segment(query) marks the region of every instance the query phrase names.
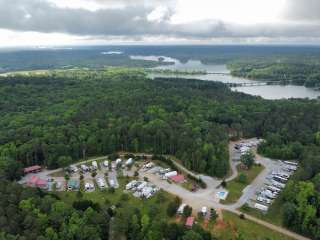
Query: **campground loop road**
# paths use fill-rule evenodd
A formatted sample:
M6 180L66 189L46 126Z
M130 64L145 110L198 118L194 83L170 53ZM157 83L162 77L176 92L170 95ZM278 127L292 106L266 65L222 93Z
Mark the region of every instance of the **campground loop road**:
M199 177L209 186L205 189L201 189L196 192L191 192L180 186L175 184L171 184L166 181L164 181L154 174L141 170L139 175L141 178L146 177L153 183L159 187L172 194L180 197L183 201L185 203L191 206L195 209L201 209L201 207L206 206L210 208L221 209L229 211L238 215L242 212L238 210L244 203L248 201L250 197L256 190L260 182L264 180L273 164L272 160L257 155L257 159L265 168L247 188L243 192L242 196L236 203L228 205L222 204L216 198L215 194L222 180L201 174L197 174L187 169L179 163L175 161L172 162L183 172L191 175L195 177ZM249 215L245 215L246 219L288 236L294 239L301 240L308 240L310 239L283 228ZM43 170L42 172L34 174L29 174L18 182L24 184L28 179L34 175L45 179L49 178L51 174L64 170L61 168L53 170ZM237 163L232 161L232 157L230 157L230 163L232 174L225 180L230 181L238 176L237 167L236 169ZM78 165L96 160L102 160L106 158L106 156L95 158L76 163ZM151 159L153 155L151 154L138 153L133 155L140 156L144 156ZM229 147L229 151L233 147L231 143ZM122 152L121 156L124 156Z
M242 212L238 210L241 206L247 202L260 186L261 182L265 180L271 169L276 168L275 161L268 158L265 158L257 154L256 158L264 167L260 174L245 188L241 197L236 203L228 205L219 203L216 198L215 194L222 180L201 174L197 174L187 169L181 164L171 159L175 165L180 171L191 175L198 178L200 177L207 185L207 189L201 189L196 192L191 192L180 186L175 184L171 184L166 181L164 181L154 174L143 171L139 174L141 178L146 177L154 184L168 192L181 198L183 202L191 206L195 209L201 209L201 207L206 206L210 208L221 209L229 211L238 215L242 214ZM261 225L297 240L310 240L310 239L279 226L274 225L270 223L252 216L245 214L246 219ZM230 156L229 161L232 172L230 176L224 180L230 181L236 178L238 175L237 167L238 163L234 161L232 152L235 144L231 142L229 145L229 150ZM138 157L143 155L151 159L152 154L142 154L136 154Z

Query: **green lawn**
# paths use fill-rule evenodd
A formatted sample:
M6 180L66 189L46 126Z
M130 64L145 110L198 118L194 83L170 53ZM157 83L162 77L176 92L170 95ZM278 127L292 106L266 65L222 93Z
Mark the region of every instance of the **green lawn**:
M219 239L223 240L236 239L237 236L242 235L242 239L249 240L264 240L268 239L277 240L292 240L292 238L283 235L270 229L258 224L251 221L245 219L241 219L235 214L231 213L227 211L223 211L223 217L225 224L224 228L219 228L215 230L215 234Z
M263 213L257 209L251 208L242 207L240 210L246 214L251 215L263 220L271 223L275 225L282 226L282 210L281 212L282 206L281 197L279 196L270 206L268 211L266 212L268 213Z
M246 175L247 182L246 183L242 183L238 181L238 178L235 179L227 183L227 187L226 188L229 192L228 196L227 196L226 200L222 201L221 202L225 204L229 204L234 203L241 197L243 189L251 183L264 168L263 166L259 165L255 165L249 170L242 170L238 165L238 170L239 176L241 172L242 173Z
M118 179L120 187L113 192L111 192L107 189L102 191L97 188L95 192L82 192L82 198L84 199L91 200L100 204L104 204L107 202L111 204L115 204L121 202L127 204L131 204L138 208L139 208L143 211L147 209L151 206L155 206L159 207L159 212L166 214L167 205L170 201L174 199L174 196L162 190L161 190L152 197L146 200L144 199L136 198L130 193L128 193L128 199L124 200L121 200L123 195L126 194L123 192L125 184L132 179L126 177L122 177ZM79 198L79 194L76 192L57 192L56 194L65 202L70 205Z

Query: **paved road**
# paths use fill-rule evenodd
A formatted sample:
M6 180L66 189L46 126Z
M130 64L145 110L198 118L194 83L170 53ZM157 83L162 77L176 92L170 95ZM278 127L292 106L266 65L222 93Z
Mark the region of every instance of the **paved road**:
M159 176L145 171L140 171L140 178L147 177L149 180L159 187L172 194L180 197L183 201L185 203L191 206L195 209L200 209L204 206L217 209L223 209L239 215L241 212L237 209L240 207L251 198L264 181L270 170L278 168L277 162L257 155L257 159L265 168L259 175L244 191L242 196L236 204L226 205L219 203L219 199L216 198L217 187L221 182L221 180L212 177L194 173L187 169L179 163L174 162L176 166L184 172L186 172L196 177L201 177L203 181L205 181L208 187L207 189L201 189L196 192L191 192L180 186L175 184L171 184L166 181L161 180ZM252 221L288 236L300 240L307 240L309 239L283 228L251 216L246 215L246 218ZM36 175L45 179L51 174L61 171L62 168L58 169L52 170L45 170L36 174L29 174L20 181L20 183L25 183L31 176ZM230 155L230 165L232 170L232 174L227 180L232 180L238 175L236 167L236 163L232 160L232 155ZM99 160L107 158L105 156L100 158L90 159L75 164L77 165L95 160ZM153 156L150 154L140 154L149 157ZM230 146L229 150L234 146Z
M238 209L255 195L255 193L264 183L266 178L270 171L279 169L279 162L268 158L265 158L257 154L255 159L264 166L264 169L256 178L244 191L240 199L234 204L227 205L219 203L219 199L216 198L217 187L220 184L221 180L200 174L197 174L187 169L179 163L174 161L175 165L184 172L196 177L201 177L203 181L205 181L208 187L207 189L202 189L196 192L191 192L176 184L171 184L166 181L164 181L158 176L150 172L140 171L140 177L148 177L149 180L159 187L172 194L180 197L183 202L193 207L193 209L200 209L204 206L211 208L227 210L238 215L242 213ZM246 215L246 219L247 219L273 230L298 240L306 240L310 239L285 229L252 216ZM231 176L226 179L230 181L238 176L237 166L237 162L232 161L233 157L233 151L234 143L231 143L229 147L230 155L230 164L232 172Z

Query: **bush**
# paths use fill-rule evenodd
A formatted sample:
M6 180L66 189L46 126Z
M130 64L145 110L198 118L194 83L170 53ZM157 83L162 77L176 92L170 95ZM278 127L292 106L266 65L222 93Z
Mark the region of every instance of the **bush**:
M240 173L238 178L237 181L244 184L247 183L247 177L244 173Z
M181 199L178 197L175 198L175 199L168 204L167 210L167 214L169 217L173 217L176 214L179 207L181 203Z
M187 207L186 205L183 211L183 215L184 217L188 217L191 216L192 212L192 206L191 208L188 204Z

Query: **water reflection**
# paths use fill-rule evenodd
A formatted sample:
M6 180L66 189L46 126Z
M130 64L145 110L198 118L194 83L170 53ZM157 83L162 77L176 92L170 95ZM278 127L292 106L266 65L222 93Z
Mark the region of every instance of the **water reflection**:
M246 83L254 81L229 75L227 75L231 72L227 69L226 65L212 65L204 64L198 60L190 60L186 62L181 62L178 60L170 57L162 56L131 56L131 59L144 60L155 61L172 62L172 65L164 65L155 68L158 69L165 69L187 71L205 71L208 73L222 73L220 74L198 74L194 75L186 74L175 74L153 73L150 74L150 77L173 77L204 80L211 81L217 81L227 83ZM320 95L320 91L317 91L313 89L307 88L303 86L297 86L289 85L285 86L275 85L269 85L265 86L261 86L241 87L230 88L234 91L243 92L251 95L260 96L266 99L278 99L301 98L317 99Z

